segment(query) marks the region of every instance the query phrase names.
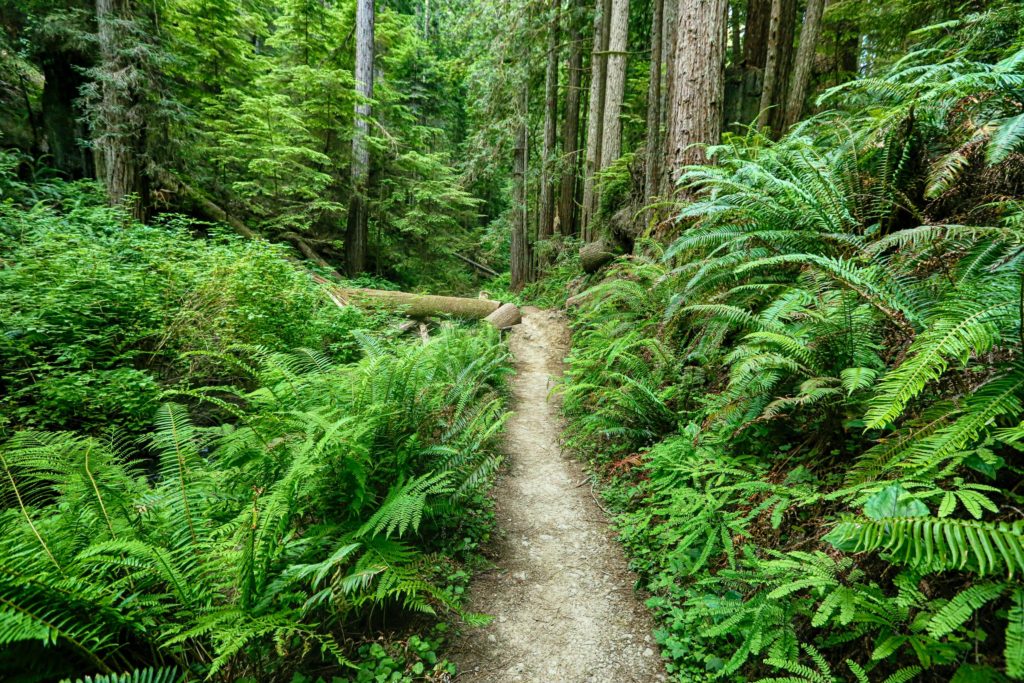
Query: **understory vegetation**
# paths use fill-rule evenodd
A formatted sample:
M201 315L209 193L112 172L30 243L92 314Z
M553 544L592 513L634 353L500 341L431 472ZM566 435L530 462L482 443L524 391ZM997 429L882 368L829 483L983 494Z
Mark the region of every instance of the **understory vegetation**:
M97 673L95 680L427 680L452 669L438 654L447 620L479 622L461 607L466 565L491 528L486 489L499 461L492 444L505 419L506 348L492 328L444 324L425 342L400 340L389 315L337 306L283 250L261 241L243 240L178 216L144 227L104 201L93 183L44 182L24 187L8 172L0 235L4 258L0 274L0 380L3 421L0 425L0 679L38 682Z
M571 444L607 477L606 497L618 509L617 527L660 623L658 639L675 679L829 683L833 681L995 681L1024 679L1024 549L1021 482L1024 272L1023 53L1018 9L922 32L927 42L879 73L824 92L821 102L833 108L805 121L774 143L755 130L729 136L707 151L715 165L687 167L679 180L687 199L675 216L675 239L646 240L570 300L575 336L563 393Z

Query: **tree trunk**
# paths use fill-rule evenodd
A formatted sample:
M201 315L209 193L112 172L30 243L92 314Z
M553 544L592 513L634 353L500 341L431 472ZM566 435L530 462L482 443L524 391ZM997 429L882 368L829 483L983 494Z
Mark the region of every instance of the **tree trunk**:
M87 134L80 121L74 105L84 80L81 71L86 62L79 55L62 50L53 40L40 55L40 63L44 77L44 82L41 98L41 121L47 148L53 167L61 171L71 178L78 179L88 176L92 172L88 150L77 142L81 139L87 139Z
M578 144L582 72L582 43L578 20L574 13L570 18L569 36L570 50L562 140L563 148L563 167L561 181L559 207L560 233L567 235L576 234L576 193L579 149Z
M130 63L125 55L131 37L126 35L125 22L132 20L130 0L96 0L96 11L100 57L101 101L97 118L98 134L94 141L97 154L97 175L105 185L109 203L113 206L123 205L131 196L135 197L128 208L135 217L140 219L144 216L143 178L139 162L141 155L144 118L138 107L138 77L134 73L137 67Z
M747 20L744 34L743 57L743 63L745 67L763 69L766 62L768 38L772 0L748 0Z
M545 109L541 173L539 193L539 216L538 237L542 240L550 238L555 233L555 190L554 183L556 154L558 109L559 24L561 0L552 0L552 17L548 32L548 46L545 85Z
M724 66L725 46L722 38L726 16L727 0L680 0L677 24L678 44L675 62L672 114L673 121L670 160L674 182L685 165L707 163L706 153L701 145L717 144L721 135L724 80Z
M772 135L777 136L781 132L785 118L784 106L787 99L788 84L793 62L793 48L796 14L796 0L773 0L772 4L767 51L758 117L758 128L769 128Z
M346 252L346 267L349 275L354 276L366 271L368 248L368 185L370 162L367 140L371 110L370 101L373 95L374 45L374 29L375 17L374 0L357 0L356 17L356 41L355 84L356 90L355 121L352 145L351 180L352 185L345 244Z
M663 19L663 58L665 74L665 86L662 91L661 116L661 125L664 132L661 144L661 155L659 189L660 194L667 196L671 191L671 172L671 164L666 162L671 157L672 132L673 118L671 104L674 100L674 85L675 63L677 48L677 24L679 8L679 0L664 0Z
M794 52L797 18L797 0L783 0L779 37L777 71L772 99L774 106L770 114L770 126L775 137L780 136L784 128L785 114L785 105L787 101L794 63Z
M616 251L613 247L599 240L585 244L580 248L579 255L582 269L588 274L592 274L614 259L616 255Z
M510 255L510 288L514 291L519 291L525 286L529 273L529 254L527 234L526 207L526 181L527 127L526 118L528 86L524 82L520 106L514 153L513 178L514 183L513 196Z
M624 98L628 41L629 0L613 0L612 5L608 46L606 87L601 150L599 170L607 168L621 156L621 111Z
M737 67L740 63L742 59L741 34L741 28L738 9L735 3L730 8L730 24L731 36L730 55L732 66Z
M834 26L834 58L832 79L830 85L837 85L856 77L859 72L860 42L860 36L859 29L856 25L846 21L837 21Z
M587 241L594 239L591 222L596 209L595 174L599 170L601 161L602 129L604 117L608 35L608 28L611 10L611 0L598 0L595 14L591 69L590 97L588 111L587 151L585 160L582 217L583 238Z
M332 286L327 289L339 303L352 303L365 306L373 306L394 310L400 310L406 315L413 318L422 318L443 315L468 319L480 319L485 318L499 309L502 303L487 299L440 296L386 290L345 288Z
M785 110L785 128L791 126L799 120L802 114L814 63L817 46L821 31L822 18L825 0L808 0L807 6L801 31L800 40Z
M660 182L660 164L661 146L660 141L661 113L662 29L664 6L664 0L653 0L651 36L650 44L651 48L650 60L647 117L647 132L645 170L645 204L650 204L658 193ZM653 208L648 215L648 223L654 218Z
M774 103L775 84L778 77L779 67L779 59L780 33L784 0L773 0L771 6L770 22L768 34L767 51L757 125L762 129L769 126L771 117L771 109Z

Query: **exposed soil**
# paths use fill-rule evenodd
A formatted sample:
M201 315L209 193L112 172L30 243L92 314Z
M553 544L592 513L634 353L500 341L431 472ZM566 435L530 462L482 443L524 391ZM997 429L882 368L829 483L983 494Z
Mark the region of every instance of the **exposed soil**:
M476 578L472 585L469 608L495 617L488 627L468 631L454 646L453 659L459 667L458 683L605 683L622 682L651 683L668 680L651 637L651 620L633 589L635 578L629 571L622 551L610 534L607 518L593 498L591 486L580 466L562 453L559 441L561 427L556 396L549 395L555 379L561 372L569 336L565 321L556 313L527 307L510 340L518 372L513 384L513 411L506 433L507 471L494 490L499 531L489 553L496 567Z

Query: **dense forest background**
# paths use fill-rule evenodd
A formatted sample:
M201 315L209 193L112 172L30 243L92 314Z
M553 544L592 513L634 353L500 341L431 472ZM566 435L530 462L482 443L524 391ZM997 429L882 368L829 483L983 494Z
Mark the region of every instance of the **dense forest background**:
M445 319L412 340L399 312L350 305L331 296L332 286L429 291L567 308L575 332L563 392L569 446L591 466L660 626L655 634L670 673L682 681L995 681L1024 679L1024 470L1019 466L1024 398L1024 8L1014 1L694 0L342 0L0 0L0 615L0 676L7 680L270 680L445 681L455 670L443 656L448 630L483 623L461 600L494 523L487 491L499 464L497 437L506 418L508 351L494 328Z
M374 273L405 285L473 288L473 276L490 274L452 256L458 254L499 271L508 269L510 234L522 233L524 267L516 269L517 286L536 276L535 262L550 259L547 237L612 237L626 247L651 221L668 219L672 211L656 211L635 222L636 210L672 195L675 168L703 157L691 143L710 143L723 128L737 131L755 121L777 134L807 113L837 104L813 102L824 89L882 69L904 55L916 30L935 25L939 36L957 32L943 25L986 6L903 1L876 7L854 2L773 3L768 0L730 3L563 3L386 2L369 11L371 79L356 79L357 3L212 1L159 3L15 2L3 4L3 99L0 108L5 145L26 155L18 174L56 173L64 179L101 178L115 204L127 195L133 215L144 220L171 211L231 225L234 230L286 243L351 275ZM348 216L363 199L368 207L363 222ZM701 53L677 45L689 30Z

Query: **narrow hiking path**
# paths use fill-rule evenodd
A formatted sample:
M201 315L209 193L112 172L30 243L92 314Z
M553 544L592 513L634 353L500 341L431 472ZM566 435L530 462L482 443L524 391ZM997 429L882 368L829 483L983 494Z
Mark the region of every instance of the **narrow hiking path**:
M495 488L498 533L490 551L496 567L477 578L471 586L470 609L494 616L494 621L486 628L472 630L454 645L453 657L459 668L458 683L614 683L623 682L648 683L667 680L651 636L651 620L633 592L634 577L629 571L621 549L611 536L605 515L592 498L590 485L579 465L560 452L561 423L556 398L548 394L561 370L570 335L560 314L527 307L510 340L517 372L513 385L513 411L506 433L507 472Z

